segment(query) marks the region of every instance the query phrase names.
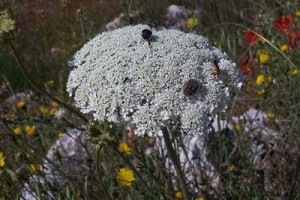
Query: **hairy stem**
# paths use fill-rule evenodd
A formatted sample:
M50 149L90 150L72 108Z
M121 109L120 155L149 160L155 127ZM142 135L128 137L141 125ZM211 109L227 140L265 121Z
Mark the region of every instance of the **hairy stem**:
M170 131L165 129L164 131L163 129L163 135L166 146L171 160L174 166L181 189L185 200L191 200L187 185L185 181L185 177L181 167L180 161L178 156L175 150L174 150L170 136Z

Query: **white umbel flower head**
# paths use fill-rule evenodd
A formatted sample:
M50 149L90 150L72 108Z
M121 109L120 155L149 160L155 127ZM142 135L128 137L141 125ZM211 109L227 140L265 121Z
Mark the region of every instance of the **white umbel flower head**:
M144 39L141 35L144 29L151 29L146 25L129 26L109 32L102 33L90 41L80 50L76 53L71 63L74 67L69 76L67 87L69 94L74 97L76 106L80 108L83 113L93 113L95 120L107 120L113 122L127 121L136 126L138 135L149 135L160 136L164 127L169 126L180 119L180 128L183 132L193 134L203 134L209 130L212 117L218 112L226 109L230 89L238 86L240 79L234 63L228 59L227 55L209 44L207 40L200 35L188 34L174 30L153 30L149 41ZM220 73L215 71L219 67Z

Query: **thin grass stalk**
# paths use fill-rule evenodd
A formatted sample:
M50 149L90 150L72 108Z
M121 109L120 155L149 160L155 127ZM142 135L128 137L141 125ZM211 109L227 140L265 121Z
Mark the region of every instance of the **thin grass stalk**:
M182 192L183 196L185 200L189 200L191 199L189 191L186 183L184 174L181 167L180 161L176 152L173 147L171 139L169 134L172 132L168 129L167 130L163 130L163 137L171 160L174 166L177 176Z
M53 96L51 94L44 90L38 88L35 83L31 80L26 72L25 62L24 61L21 55L15 47L11 40L8 40L8 45L12 51L14 56L21 71L26 80L35 91L42 94L51 100L61 105L68 110L75 114L86 123L88 122L88 119L81 113L70 105L67 104Z
M298 189L296 189L297 187L296 186L298 181L297 180L299 175L300 167L300 155L298 158L297 165L295 171L294 179L293 182L292 187L289 198L291 200L295 199L296 196L294 196L298 193L295 194L296 190Z
M108 191L107 192L106 187L102 181L103 180L100 180L101 175L100 174L100 156L102 148L101 150L101 148L97 150L96 159L96 169L97 177L99 178L98 182L99 181L106 196L107 198L108 196L109 200L113 200L113 199L110 195Z

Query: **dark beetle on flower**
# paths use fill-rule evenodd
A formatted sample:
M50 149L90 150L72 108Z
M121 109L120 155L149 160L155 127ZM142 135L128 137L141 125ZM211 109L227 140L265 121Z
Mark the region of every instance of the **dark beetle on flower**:
M189 79L183 86L183 94L188 97L189 97L195 94L199 88L200 84L198 80L193 79Z
M150 38L152 34L152 31L148 29L144 29L143 31L142 29L142 35L143 39L147 40L150 46Z

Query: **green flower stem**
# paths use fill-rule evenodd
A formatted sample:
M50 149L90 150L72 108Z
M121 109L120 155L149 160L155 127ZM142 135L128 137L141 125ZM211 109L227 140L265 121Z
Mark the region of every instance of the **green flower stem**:
M21 70L23 74L23 75L27 81L35 91L44 95L56 103L60 104L61 105L68 110L74 113L75 114L86 123L88 122L88 119L81 113L73 107L72 106L65 103L52 95L46 91L38 88L35 83L31 80L26 72L25 62L24 62L23 58L19 52L17 50L11 40L8 40L8 45L12 51L17 63Z
M190 200L190 193L189 193L187 185L185 181L185 177L183 171L182 172L180 161L178 156L172 145L172 142L169 134L172 132L168 129L167 130L163 130L163 135L166 146L171 160L174 166L179 182L183 195L184 199L186 200Z
M96 162L96 169L97 177L99 180L98 180L102 187L103 191L108 199L110 200L114 200L113 199L109 193L108 191L109 191L107 187L105 185L101 179L100 181L101 174L99 173L101 172L100 167L99 165L101 161L100 160L101 149L100 147L97 151Z
M299 174L300 168L300 157L299 155L295 171L294 178L295 176L293 183L292 182L292 187L289 197L290 200L294 199L296 195L295 196L296 189L297 191L296 187Z

